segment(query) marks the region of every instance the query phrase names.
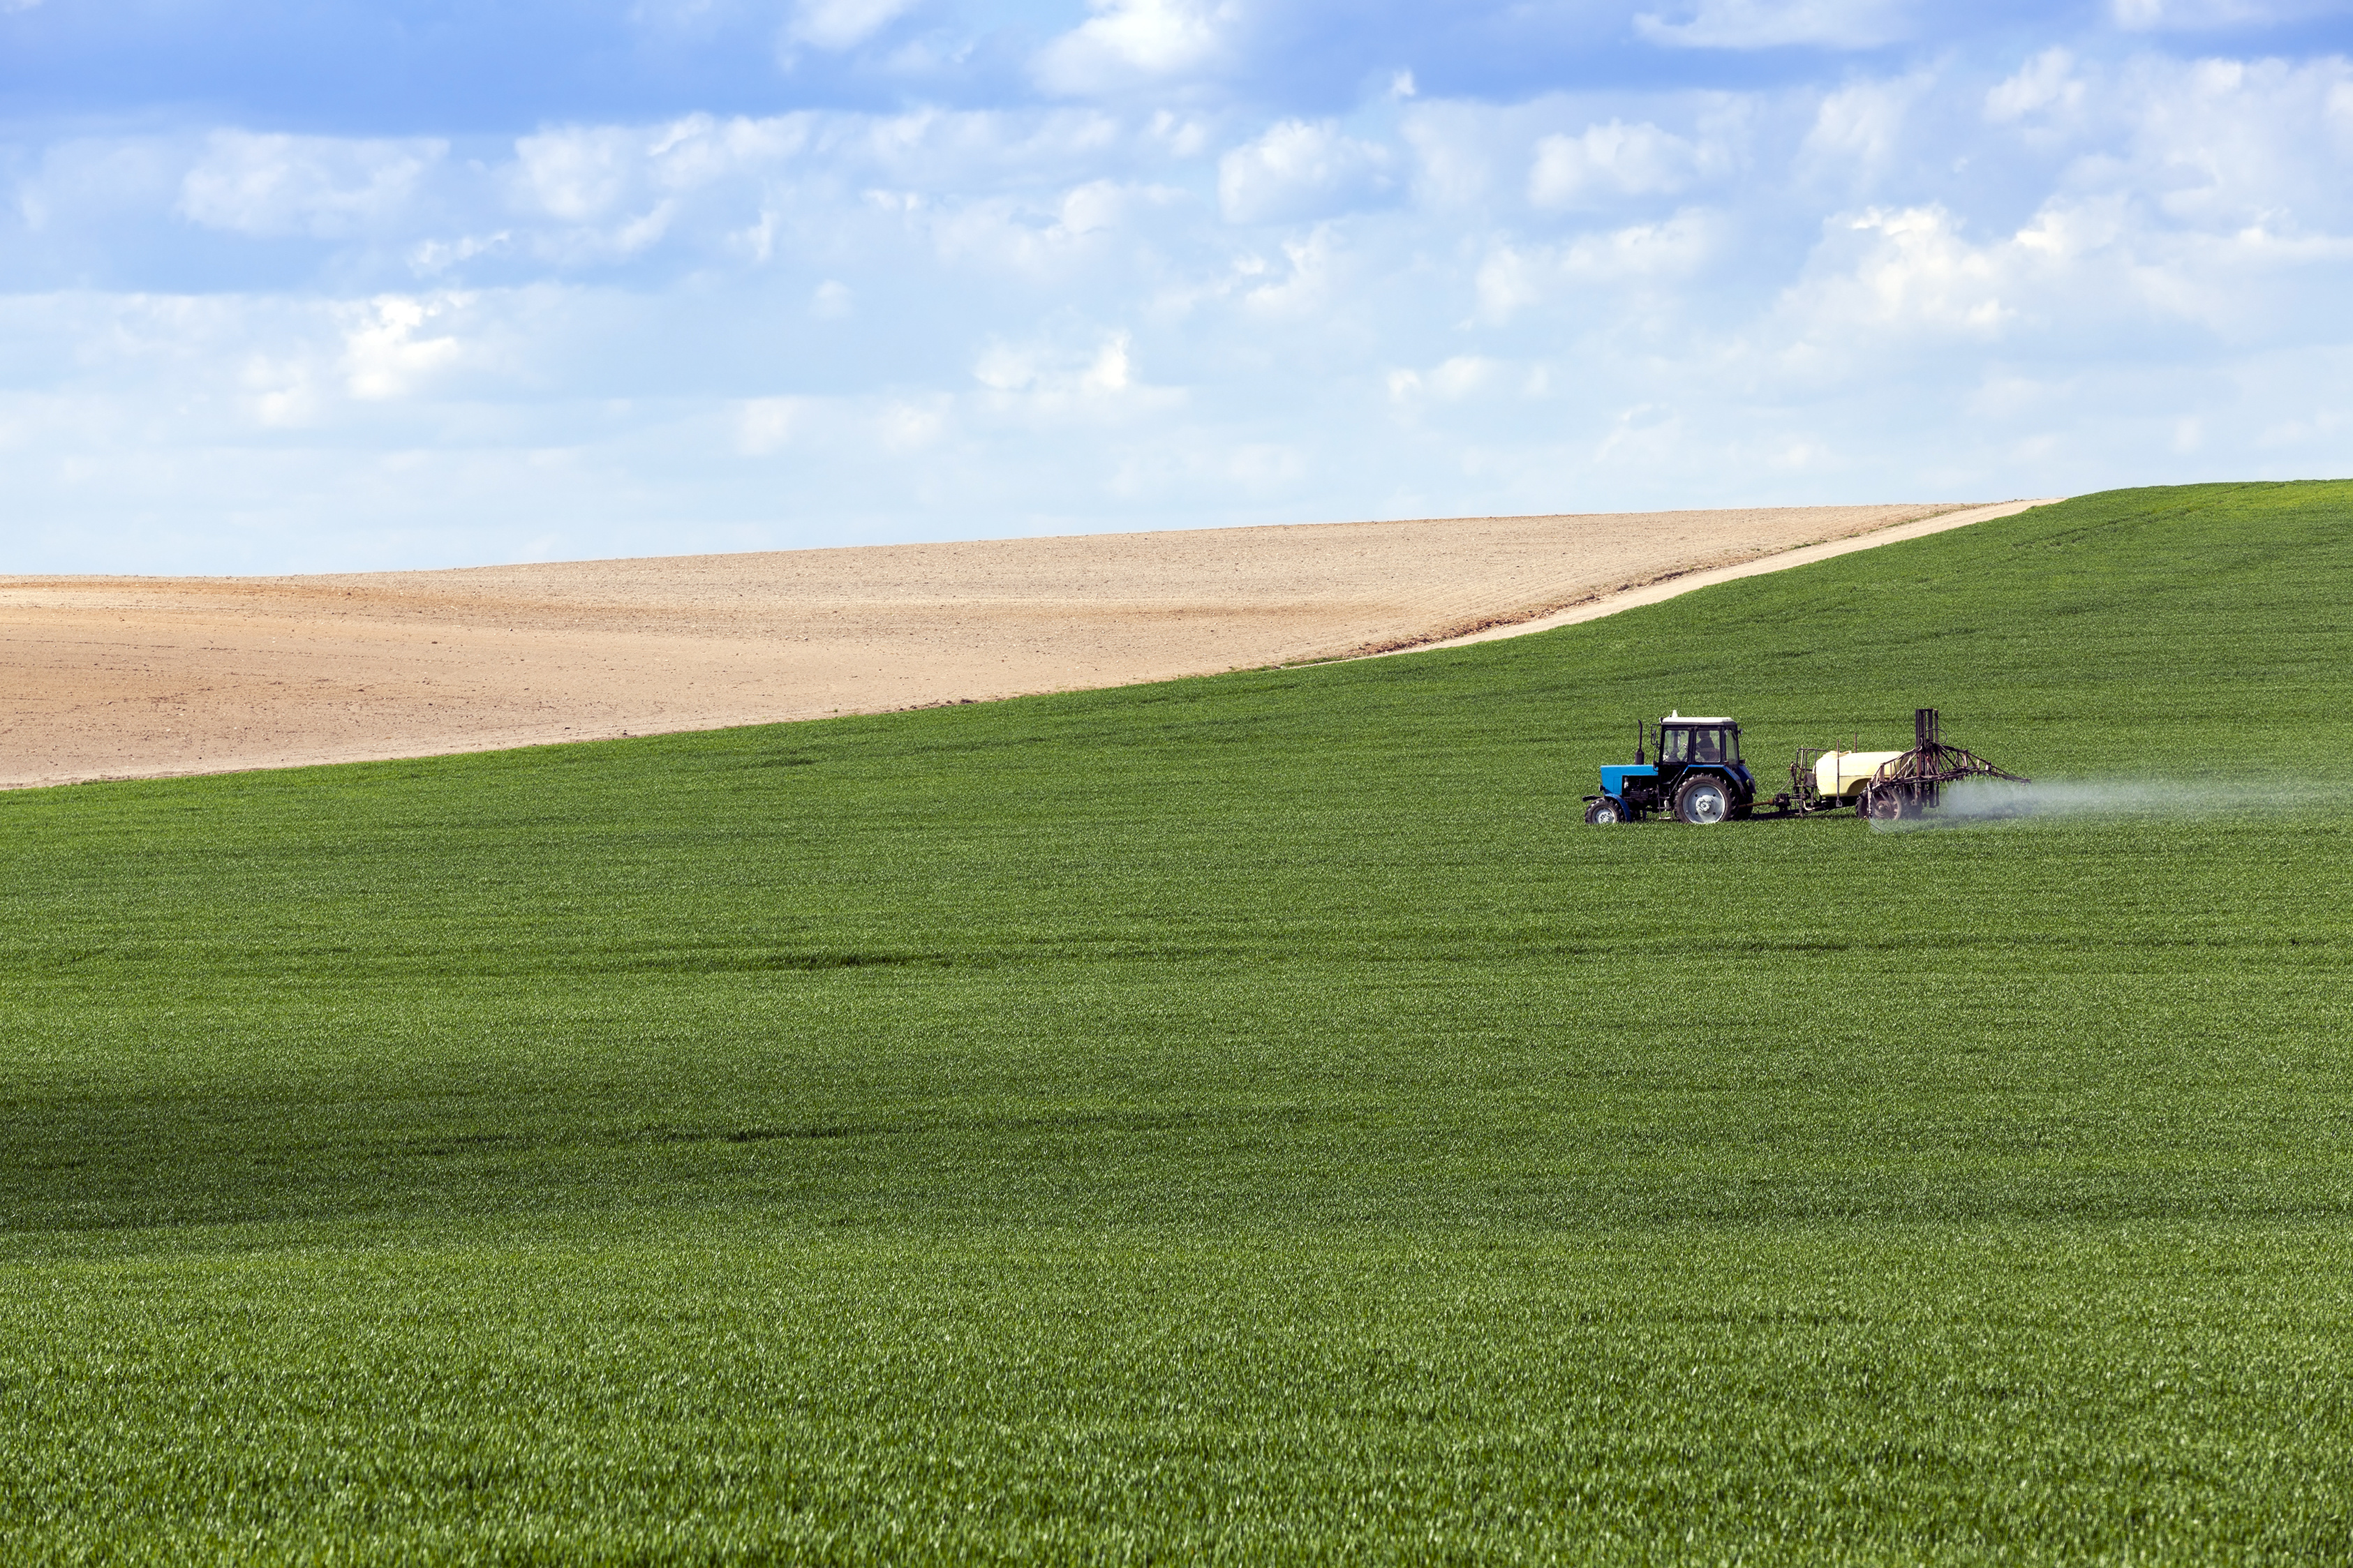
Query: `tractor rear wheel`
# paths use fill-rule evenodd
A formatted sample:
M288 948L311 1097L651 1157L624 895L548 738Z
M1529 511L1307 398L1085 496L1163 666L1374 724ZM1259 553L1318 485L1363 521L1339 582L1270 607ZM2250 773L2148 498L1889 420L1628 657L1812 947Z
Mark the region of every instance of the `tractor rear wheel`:
M1702 775L1686 780L1677 790L1674 798L1674 814L1684 824L1695 826L1710 826L1725 821L1731 812L1731 795L1722 781L1711 776Z
M1590 803L1587 807L1584 817L1586 824L1595 826L1611 826L1620 824L1622 820L1618 807L1606 797Z

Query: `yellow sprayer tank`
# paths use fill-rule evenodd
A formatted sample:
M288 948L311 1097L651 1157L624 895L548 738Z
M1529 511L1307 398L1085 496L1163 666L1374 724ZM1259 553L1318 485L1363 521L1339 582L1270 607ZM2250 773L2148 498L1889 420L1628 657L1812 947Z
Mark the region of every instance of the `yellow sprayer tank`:
M1901 751L1832 751L1823 753L1814 765L1816 788L1825 799L1850 799L1862 792L1880 766L1907 754Z

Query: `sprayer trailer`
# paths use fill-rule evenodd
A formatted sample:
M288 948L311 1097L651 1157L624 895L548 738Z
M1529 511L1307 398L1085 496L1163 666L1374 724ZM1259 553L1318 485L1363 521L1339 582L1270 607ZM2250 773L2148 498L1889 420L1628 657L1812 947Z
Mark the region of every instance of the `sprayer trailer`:
M1729 717L1690 718L1674 711L1653 726L1638 721L1634 763L1601 767L1602 794L1586 797L1586 822L1599 826L1638 821L1656 812L1696 826L1755 816L1762 805L1778 816L1808 816L1846 808L1879 821L1916 816L1938 803L1943 786L1970 777L2029 782L1940 739L1937 710L1915 710L1914 747L1901 752L1800 748L1789 767L1789 788L1759 802L1757 781L1740 757L1740 726Z
M1915 710L1915 747L1878 763L1859 795L1858 808L1862 815L1880 821L1918 816L1939 803L1943 786L1968 779L1996 779L2021 784L2031 782L2000 768L1968 751L1941 742L1939 713L1935 708Z

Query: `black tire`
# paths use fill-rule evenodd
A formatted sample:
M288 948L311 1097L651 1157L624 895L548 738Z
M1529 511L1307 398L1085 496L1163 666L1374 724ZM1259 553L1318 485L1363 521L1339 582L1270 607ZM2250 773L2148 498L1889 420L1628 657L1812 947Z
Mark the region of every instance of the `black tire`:
M1874 821L1891 822L1918 816L1918 809L1911 801L1908 790L1899 785L1874 785L1865 792L1860 809L1860 814Z
M1728 819L1734 807L1731 790L1723 780L1708 773L1686 778L1677 788L1674 797L1674 814L1680 821L1692 826L1712 826Z
M1620 825L1622 819L1618 807L1606 797L1588 804L1585 813L1585 822L1591 826L1611 826Z

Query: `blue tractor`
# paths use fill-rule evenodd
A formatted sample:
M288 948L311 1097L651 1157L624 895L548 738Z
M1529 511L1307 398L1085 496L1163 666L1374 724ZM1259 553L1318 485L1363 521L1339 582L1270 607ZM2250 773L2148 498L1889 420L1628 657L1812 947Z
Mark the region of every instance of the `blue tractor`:
M1672 711L1654 726L1639 721L1635 762L1601 767L1602 794L1587 797L1586 823L1599 826L1638 821L1651 813L1670 812L1682 822L1701 826L1749 816L1756 805L1757 782L1741 759L1739 724L1725 717L1686 717Z

